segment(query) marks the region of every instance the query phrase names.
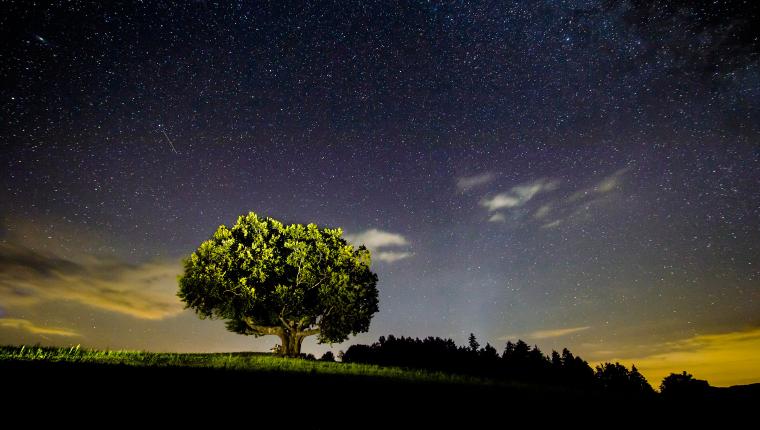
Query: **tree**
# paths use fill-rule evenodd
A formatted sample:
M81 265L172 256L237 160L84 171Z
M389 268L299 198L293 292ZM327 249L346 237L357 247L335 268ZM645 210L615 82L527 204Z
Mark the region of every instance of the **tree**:
M334 362L335 360L334 354L330 351L326 351L322 356L320 359L320 361L325 361Z
M632 365L631 371L629 376L632 386L638 393L646 395L654 395L654 390L643 375L639 372L635 365Z
M600 385L607 391L620 392L625 392L628 387L630 371L626 367L618 362L614 363L606 362L596 366L596 378Z
M475 352L477 352L480 346L474 334L472 333L471 332L468 338L468 342L470 351Z
M319 228L314 224L284 224L270 217L262 218L251 212L238 218L236 224L231 228L221 225L209 240L204 241L188 258L183 259L184 273L179 276L179 297L202 318L224 319L229 330L240 334L257 336L276 335L282 340L281 354L298 357L304 337L318 335L319 344L343 342L350 335L368 331L371 317L378 311L377 275L370 270L370 253L363 244L356 249L342 238L342 229Z
M505 348L503 353L502 354L502 359L507 360L512 357L514 353L515 345L511 341L507 341L505 345Z
M632 396L653 395L654 391L652 387L634 365L630 371L623 365L617 362L614 364L607 362L596 367L596 372L595 376L598 382L605 390L618 393Z
M660 386L660 392L665 398L683 401L703 398L709 394L710 386L708 381L696 379L690 374L684 371L680 374L672 373L664 378Z
M513 352L513 356L511 357L514 361L518 363L523 364L528 361L530 350L530 348L527 343L520 339L518 339L517 343L515 343Z
M552 368L558 370L562 369L563 366L561 357L557 351L553 350L551 354L551 364Z
M496 349L487 342L485 346L480 352L481 357L490 362L495 362L499 360L499 355Z

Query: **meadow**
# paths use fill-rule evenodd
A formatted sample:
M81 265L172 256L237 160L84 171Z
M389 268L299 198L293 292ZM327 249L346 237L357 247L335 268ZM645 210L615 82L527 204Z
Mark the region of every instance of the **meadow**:
M335 421L361 423L362 427L427 428L436 423L444 428L452 426L452 420L463 420L469 424L490 422L501 414L508 414L508 421L514 423L536 418L559 422L573 416L605 423L623 410L636 410L633 420L643 422L662 416L679 419L682 405L664 403L658 398L644 399L628 398L599 391L489 379L444 372L375 365L286 358L267 353L242 352L232 353L175 353L117 350L96 350L77 347L1 346L0 354L0 397L5 410L37 414L42 410L54 410L61 414L83 411L115 417L136 417L143 421L157 417L197 424L196 420L213 420L254 415L258 423L271 420L281 427L335 428ZM757 395L749 394L709 403L715 414L722 409L744 410Z
M73 347L10 346L0 346L0 362L32 363L36 362L49 363L69 363L81 365L101 365L160 368L202 368L248 372L285 373L299 375L344 375L362 377L383 378L399 381L452 384L492 385L497 383L491 380L441 372L363 364L334 362L281 357L268 353L245 352L223 353L174 353L125 350L99 350Z

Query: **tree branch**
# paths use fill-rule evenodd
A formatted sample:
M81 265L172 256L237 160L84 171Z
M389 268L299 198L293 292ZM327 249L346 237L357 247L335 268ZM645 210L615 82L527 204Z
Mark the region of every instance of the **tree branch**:
M316 283L309 288L310 290L315 288L326 279L328 278L328 275L326 275L323 277Z
M303 258L302 258L298 267L298 269L295 284L296 288L298 286L300 282L299 280L301 271L303 264Z
M336 306L331 306L328 310L328 311L323 314L323 319L328 316L335 307Z
M307 316L304 316L298 321L296 325L296 329L300 332L302 328L306 326L307 327L312 325L310 322L311 318Z
M313 335L320 333L320 329L318 328L313 328L315 329L310 329L302 331L298 333L299 335L305 337Z
M292 331L293 329L293 327L289 324L288 323L282 316L278 316L278 317L283 324L286 328Z
M280 335L282 328L274 326L267 326L259 325L254 323L252 318L248 317L244 317L243 320L250 329L256 332L261 335Z

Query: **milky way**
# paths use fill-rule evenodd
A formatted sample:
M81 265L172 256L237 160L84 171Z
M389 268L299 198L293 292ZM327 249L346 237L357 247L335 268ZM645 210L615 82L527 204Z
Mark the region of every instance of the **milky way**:
M180 260L221 225L250 210L283 220L342 227L350 241L369 245L380 281L380 309L369 332L333 349L387 334L451 337L462 344L470 332L501 349L507 339L522 338L547 350L567 346L588 360L663 360L675 352L704 357L740 338L760 345L760 40L752 28L760 16L754 2L548 0L531 2L253 2L234 5L195 2L170 7L161 2L113 5L3 3L0 7L0 86L0 167L0 343L36 343L183 351L266 350L277 341L227 334L220 323L199 320L174 297ZM698 361L711 383L747 382ZM321 352L329 346L309 343L306 351Z

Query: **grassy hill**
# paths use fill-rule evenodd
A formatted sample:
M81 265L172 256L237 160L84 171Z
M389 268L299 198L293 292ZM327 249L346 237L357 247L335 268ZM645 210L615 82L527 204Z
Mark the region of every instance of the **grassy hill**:
M386 379L398 382L409 382L484 385L496 384L496 382L474 377L439 372L364 364L331 362L293 358L285 358L268 353L243 352L225 353L163 353L123 350L94 350L77 347L63 348L32 346L0 346L0 359L6 366L12 363L21 364L41 363L48 364L69 364L81 367L90 365L103 366L119 366L161 368L200 368L255 373L287 373L295 375L355 376Z
M85 409L114 416L166 416L189 421L246 416L255 417L257 423L266 420L285 428L302 427L315 428L344 427L340 425L325 425L321 417L340 417L340 423L361 422L361 427L374 427L384 423L399 428L440 426L449 427L462 419L468 427L475 423L489 423L496 418L511 422L540 418L541 422L563 422L570 419L601 422L626 410L635 412L626 420L645 421L668 414L675 419L682 419L682 406L677 410L657 399L643 400L617 397L597 391L581 391L562 387L498 381L446 373L370 365L283 358L269 354L255 353L184 354L131 351L104 351L76 348L64 348L0 346L0 374L5 410L18 411L27 409L68 411ZM282 425L283 418L290 425Z
M421 419L427 423L465 414L467 410L488 410L492 408L540 405L553 398L565 398L574 404L581 401L605 401L595 393L580 393L560 387L549 387L490 380L448 373L349 363L315 361L280 357L263 353L226 353L204 354L157 353L134 351L104 351L75 348L28 347L0 346L0 377L5 387L12 387L17 408L25 406L23 399L42 401L48 406L65 404L72 408L81 402L97 405L96 409L110 410L125 407L145 413L159 413L156 407L206 410L213 409L250 410L254 404L257 409L301 416L303 409L332 411L342 417L385 419L402 414ZM56 393L46 397L40 393Z

